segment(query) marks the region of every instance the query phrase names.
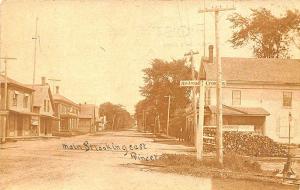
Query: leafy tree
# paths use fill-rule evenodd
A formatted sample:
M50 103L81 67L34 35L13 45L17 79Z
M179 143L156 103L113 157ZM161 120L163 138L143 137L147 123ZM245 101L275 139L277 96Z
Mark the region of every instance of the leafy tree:
M107 124L109 129L113 129L114 130L118 129L131 127L133 124L133 120L131 117L129 112L124 109L122 105L118 104L118 105L113 104L109 102L108 102L101 104L99 107L99 113L102 117L103 116L105 115L107 119Z
M294 34L293 41L295 46L299 49L300 49L300 25L297 30Z
M161 127L164 128L166 125L167 117L168 99L166 96L170 95L171 97L170 116L171 118L175 110L180 109L184 109L189 102L190 88L183 87L185 88L180 87L180 80L186 80L191 79L191 68L185 65L185 60L173 60L169 62L159 59L155 59L151 61L151 66L143 70L144 72L144 80L145 84L140 90L145 99L139 102L136 106L136 114L138 114L140 119L143 119L141 114L144 110L147 115L147 125L155 126L154 124L156 120L155 119L159 115Z
M291 42L293 38L291 32L295 31L299 27L300 21L300 14L298 10L293 11L291 10L286 11L285 15L281 17L277 17L272 14L268 9L263 8L261 9L251 9L252 13L251 13L250 17L244 17L237 13L235 13L229 16L228 19L232 24L233 33L230 40L234 48L242 47L248 45L252 45L254 56L261 58L285 58L289 56L289 47Z

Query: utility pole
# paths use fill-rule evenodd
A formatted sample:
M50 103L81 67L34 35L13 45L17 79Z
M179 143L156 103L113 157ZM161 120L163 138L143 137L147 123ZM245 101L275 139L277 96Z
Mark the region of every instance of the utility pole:
M33 78L32 87L35 83L35 79L36 69L36 51L37 47L36 49L37 43L37 39L38 41L39 37L37 33L38 23L38 18L36 18L36 25L35 32L35 36L31 38L35 41L34 48L34 58L33 73Z
M147 122L146 124L147 120L147 113L144 109L144 132L146 132L147 128L147 124L146 126Z
M113 119L112 126L112 130L114 130L114 126L116 114L114 114Z
M196 147L198 151L197 142L197 108L196 91L196 86L193 86L193 91L192 89L193 95L192 97L193 101L193 116L194 132L194 142L196 146ZM188 53L184 54L185 56L189 56L190 58L192 73L191 72L192 78L192 80L195 80L195 70L194 59L193 55L198 54L200 53L198 52L193 52L192 50Z
M143 108L143 132L145 132L145 110Z
M205 59L206 53L206 32L205 29L206 31L205 23L206 25L205 12L203 12L203 56ZM203 0L203 7L205 10L206 5L205 1L207 0Z
M168 97L168 107L167 118L167 122L166 135L169 136L169 126L170 112L170 104L171 96L169 95L164 97Z
M37 39L39 39L39 37L37 33L38 22L38 18L36 18L36 22L35 35L32 39L35 40L34 49L34 59L33 72L33 76L32 89L34 89L35 82L36 68L36 49ZM31 106L31 111L33 111L33 107L34 97L33 95L31 98L32 103Z
M217 74L217 130L216 135L217 141L216 139L217 147L217 159L220 164L223 165L223 144L222 127L223 123L222 112L222 67L220 54L219 47L219 12L224 11L236 10L235 9L234 7L228 8L223 8L219 7L208 9L204 7L204 10L200 10L199 12L201 13L210 12L214 12L215 14L215 32L216 54Z
M0 59L3 59L5 64L5 79L4 100L4 106L5 114L6 114L4 118L3 116L3 125L2 132L3 134L2 138L2 142L5 142L6 138L6 130L7 124L8 108L7 102L8 96L7 98L8 94L8 89L7 72L7 60L16 60L16 58L8 57L0 57ZM0 87L1 89L1 84ZM1 100L2 102L2 97Z
M160 133L160 119L158 109L157 107L158 103L158 102L156 98L155 104L156 112L157 116L156 117L158 128L158 133Z
M166 135L169 136L169 128L170 114L170 110L171 98L175 98L170 96L172 95L167 95L169 96L163 96L167 98L168 98L168 103L167 118L167 124L166 131Z

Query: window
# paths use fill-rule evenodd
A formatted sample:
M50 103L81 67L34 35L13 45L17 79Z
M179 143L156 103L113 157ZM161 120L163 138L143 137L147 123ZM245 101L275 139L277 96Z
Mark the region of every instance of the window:
M51 101L47 100L47 112L50 112L50 102Z
M239 90L233 90L232 93L232 105L241 105L241 91Z
M47 112L47 108L46 110L47 106L47 100L44 100L44 104L43 109L44 107L44 112Z
M292 92L283 92L283 106L286 107L291 107L292 105Z
M23 100L23 108L28 108L28 104L29 96L25 94Z
M62 111L60 112L64 113L67 113L67 109L65 105L62 105L61 109Z
M13 106L17 106L18 93L17 95L16 91L13 95L13 100L12 103L13 101Z
M211 103L211 89L209 88L207 88L205 92L205 105L210 105Z

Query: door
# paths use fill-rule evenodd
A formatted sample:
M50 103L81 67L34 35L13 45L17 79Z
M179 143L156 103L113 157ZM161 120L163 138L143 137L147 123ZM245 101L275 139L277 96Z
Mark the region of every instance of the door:
M46 119L42 118L40 120L40 134L43 135L45 134L45 120Z

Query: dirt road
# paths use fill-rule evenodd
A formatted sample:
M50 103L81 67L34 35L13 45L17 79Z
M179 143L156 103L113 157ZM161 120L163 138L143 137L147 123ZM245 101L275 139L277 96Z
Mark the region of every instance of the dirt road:
M243 190L258 189L299 189L294 187L285 187L272 184L244 181L225 180L206 178L199 178L174 174L169 174L151 171L143 167L135 164L140 163L139 159L154 159L159 155L163 153L183 153L191 150L183 145L171 145L154 143L150 134L144 134L131 130L127 131L113 132L106 132L96 135L87 135L74 137L43 140L13 142L0 145L0 189L20 189L24 190L43 189L64 189L69 190L86 189L105 190L146 189L165 190L170 189L187 190L196 190L239 189Z

